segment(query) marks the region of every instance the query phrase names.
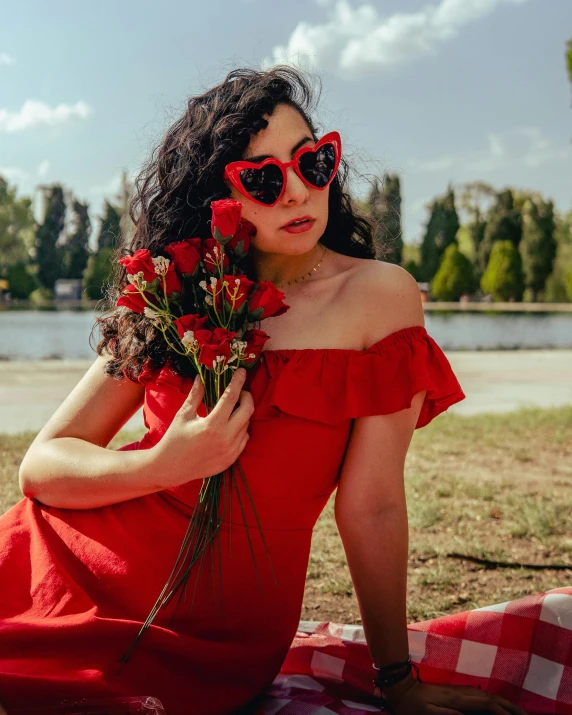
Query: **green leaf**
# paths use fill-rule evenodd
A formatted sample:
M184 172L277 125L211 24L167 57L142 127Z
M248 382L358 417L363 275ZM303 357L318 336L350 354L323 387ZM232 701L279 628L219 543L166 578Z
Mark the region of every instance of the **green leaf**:
M223 237L219 229L215 226L214 232L213 236L215 239L220 245L224 246L232 239L233 235L231 235L227 237Z
M263 315L264 309L261 307L253 311L249 311L249 315L248 316L249 322L257 322L261 320L261 316Z

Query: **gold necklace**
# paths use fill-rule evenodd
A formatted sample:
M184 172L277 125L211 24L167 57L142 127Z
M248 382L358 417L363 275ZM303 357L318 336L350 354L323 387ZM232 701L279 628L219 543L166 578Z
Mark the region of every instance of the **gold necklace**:
M328 247L324 246L323 251L321 257L319 261L309 272L287 282L279 284L275 284L277 288L285 287L291 284L299 282L313 275L319 268L322 264L327 248Z

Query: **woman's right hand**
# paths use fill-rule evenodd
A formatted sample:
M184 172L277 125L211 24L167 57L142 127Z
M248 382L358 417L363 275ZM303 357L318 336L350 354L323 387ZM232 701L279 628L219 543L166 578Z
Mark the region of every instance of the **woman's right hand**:
M235 462L245 447L249 437L247 430L254 407L252 396L249 392L241 390L246 378L246 370L240 367L234 374L228 386L211 412L205 417L201 417L196 413L204 395L204 387L199 377L195 378L191 390L160 441L153 448L153 467L162 482L169 482L168 488L197 479L201 479L221 473Z

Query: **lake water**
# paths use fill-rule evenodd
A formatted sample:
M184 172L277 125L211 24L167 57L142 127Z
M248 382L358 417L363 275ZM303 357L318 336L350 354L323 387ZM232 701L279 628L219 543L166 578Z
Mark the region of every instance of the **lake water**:
M428 332L444 350L474 350L572 348L572 313L514 313L510 314L454 313L436 313L426 310L425 321ZM0 314L0 360L55 359L94 359L95 353L87 341L96 315L93 311L41 310L2 310ZM96 329L92 343L97 344L99 333Z

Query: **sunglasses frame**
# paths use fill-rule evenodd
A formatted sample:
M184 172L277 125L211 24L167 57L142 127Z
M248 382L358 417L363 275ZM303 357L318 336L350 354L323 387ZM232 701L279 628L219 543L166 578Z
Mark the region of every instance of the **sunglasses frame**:
M271 207L280 201L286 189L287 181L287 168L292 166L298 177L309 187L320 191L325 190L336 176L341 158L342 149L340 135L336 130L326 134L312 147L303 147L299 148L290 162L282 162L275 158L270 157L259 163L255 163L247 161L238 161L227 164L224 173L224 178L229 180L240 193L256 203L265 207ZM261 169L270 164L278 166L282 174L283 181L280 193L274 202L270 204L261 201L253 197L242 185L240 178L240 172L246 169ZM332 144L335 152L335 167L329 180L323 187L317 187L306 179L302 174L299 167L299 160L307 152L316 153L323 144Z

